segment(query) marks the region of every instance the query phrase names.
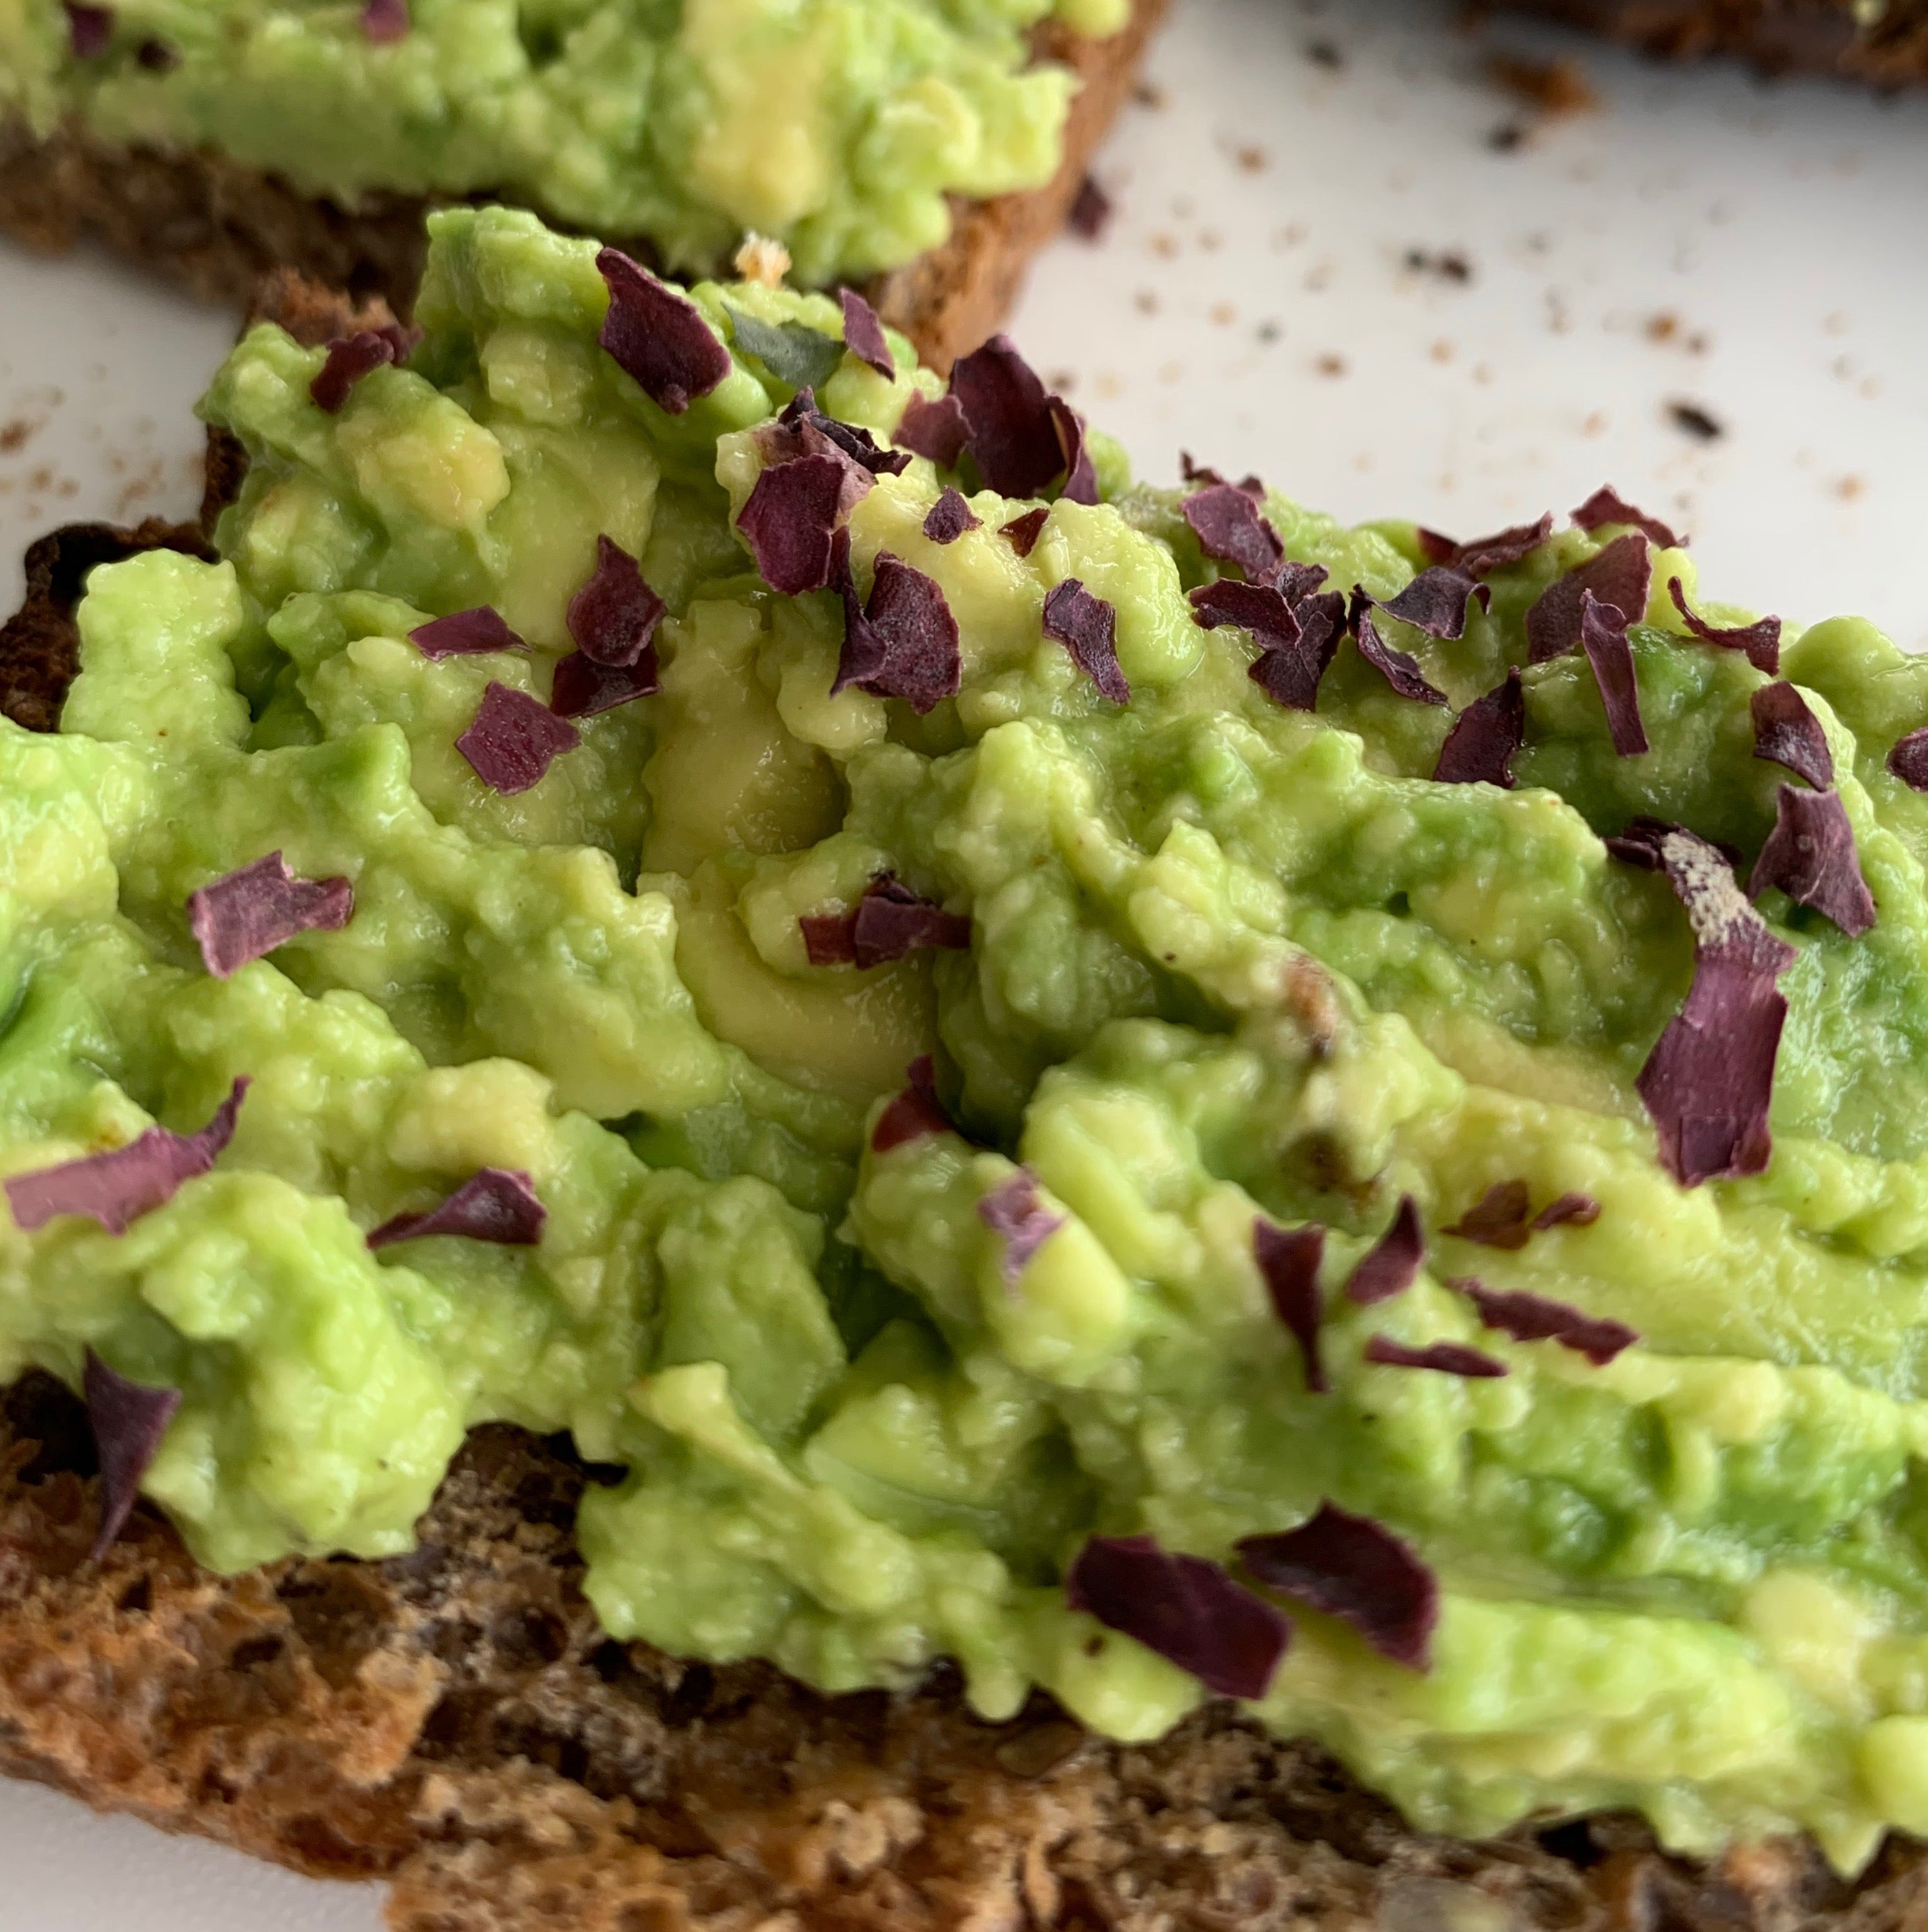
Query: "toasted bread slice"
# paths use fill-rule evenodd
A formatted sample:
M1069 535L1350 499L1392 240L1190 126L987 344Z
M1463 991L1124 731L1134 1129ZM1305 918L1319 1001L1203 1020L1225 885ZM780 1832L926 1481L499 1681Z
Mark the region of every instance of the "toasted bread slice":
M290 268L322 284L407 308L423 266L426 197L401 195L373 197L352 213L209 150L181 154L103 142L75 125L39 139L18 121L0 124L0 231L40 251L61 252L90 237L214 300L245 305L265 272ZM952 236L942 246L874 281L869 292L885 320L911 338L924 361L941 370L995 329L1017 295L1032 256L1062 224L1093 154L1130 88L1140 57L1168 0L1134 0L1129 24L1112 38L1092 40L1051 25L1035 36L1038 56L1070 66L1083 83L1068 118L1061 165L1051 181L1037 190L955 205ZM647 242L629 243L647 259Z
M1928 1882L1918 1848L1894 1843L1857 1886L1837 1881L1811 1847L1785 1843L1732 1853L1716 1869L1662 1858L1638 1823L1601 1817L1471 1844L1416 1833L1314 1749L1272 1739L1220 1705L1155 1745L1128 1748L1089 1736L1044 1699L1003 1726L975 1720L946 1676L908 1695L821 1698L761 1664L712 1669L603 1638L581 1594L569 1527L588 1471L556 1446L498 1426L475 1431L446 1479L413 1556L380 1563L295 1561L227 1580L199 1570L161 1520L144 1509L100 1564L86 1562L98 1505L84 1412L57 1382L33 1375L0 1402L0 1767L167 1827L203 1834L315 1875L389 1878L395 1932L951 1932L953 1928L1169 1932L1894 1932L1919 1925Z
M1740 56L1766 73L1832 73L1886 88L1928 83L1928 0L1890 0L1872 15L1847 0L1504 0L1508 6L1560 20L1657 56L1678 60L1713 56Z

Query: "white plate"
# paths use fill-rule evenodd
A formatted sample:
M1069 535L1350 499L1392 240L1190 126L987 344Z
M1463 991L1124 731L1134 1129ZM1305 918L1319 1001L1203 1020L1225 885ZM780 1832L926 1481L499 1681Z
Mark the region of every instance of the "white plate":
M1119 210L1100 244L1063 241L1041 262L1013 330L1037 364L1127 444L1145 475L1170 478L1180 446L1236 473L1251 466L1302 499L1351 518L1406 513L1462 536L1578 502L1602 481L1692 530L1709 594L1809 620L1843 609L1870 615L1910 646L1928 646L1921 526L1928 515L1928 364L1919 352L1928 293L1928 95L1887 102L1824 82L1763 86L1737 70L1658 70L1551 32L1506 22L1471 37L1457 26L1457 0L1182 0L1152 70L1159 103L1131 107L1098 171ZM0 252L0 598L12 602L20 548L53 521L191 512L197 496L199 436L189 412L231 325L95 258L46 264ZM380 1915L372 1888L320 1888L124 1821L98 1821L44 1791L0 1786L1 1932L375 1932ZM1485 75L1493 46L1577 57L1601 98L1599 110L1546 125L1510 153L1488 138L1522 114ZM1675 426L1671 403L1704 409L1724 433L1703 442ZM1462 282L1437 266L1455 250L1470 272Z

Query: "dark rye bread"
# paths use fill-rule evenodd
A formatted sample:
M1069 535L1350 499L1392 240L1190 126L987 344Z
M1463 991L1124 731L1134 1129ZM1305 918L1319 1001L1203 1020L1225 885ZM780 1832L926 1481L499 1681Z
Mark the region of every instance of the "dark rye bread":
M41 252L62 252L89 238L168 275L205 298L243 307L266 272L292 268L322 285L383 298L405 313L419 278L425 248L422 220L435 200L414 195L376 196L352 212L209 150L185 154L104 143L71 124L41 140L16 120L0 124L0 231ZM869 293L885 320L911 338L925 361L941 370L995 330L1014 300L1033 254L1061 227L1096 149L1131 87L1140 56L1169 0L1134 0L1129 25L1109 40L1088 40L1050 24L1033 36L1038 56L1070 66L1083 82L1067 122L1063 160L1054 178L1038 190L954 205L953 232L947 243L871 284ZM621 243L648 260L647 242L632 237Z
M1551 16L1656 56L1677 60L1715 56L1739 56L1766 74L1831 73L1888 89L1928 83L1928 0L1890 0L1878 19L1858 22L1852 0L1502 0L1509 8Z
M1711 1871L1660 1857L1637 1823L1608 1817L1472 1844L1414 1833L1314 1749L1271 1740L1220 1706L1155 1746L1127 1749L1090 1738L1043 1699L1006 1726L972 1720L947 1676L909 1695L821 1698L761 1665L713 1668L603 1638L582 1598L569 1526L588 1472L553 1444L494 1426L473 1432L423 1523L419 1552L386 1562L296 1562L222 1580L197 1569L163 1522L143 1508L98 1568L85 1561L99 1502L83 1413L59 1384L35 1374L0 1400L0 1768L322 1876L388 1878L395 1932L1913 1932L1928 1896L1914 1846L1892 1846L1858 1886L1835 1881L1811 1850L1779 1845L1733 1855Z
M1042 1696L1007 1725L975 1720L944 1671L913 1693L824 1698L762 1664L714 1668L603 1636L582 1596L571 1526L584 1485L598 1478L559 1444L498 1426L473 1432L420 1526L417 1552L389 1562L289 1562L226 1580L200 1570L160 1516L143 1505L99 1565L86 1561L101 1504L85 1412L61 1384L36 1372L0 1395L0 1770L320 1876L387 1878L395 1932L1922 1932L1928 1924L1928 1848L1894 1839L1857 1883L1837 1880L1811 1845L1791 1841L1735 1850L1712 1866L1662 1856L1639 1821L1614 1816L1524 1827L1481 1844L1416 1833L1314 1747L1275 1740L1218 1703L1155 1745L1128 1748L1091 1736ZM0 709L31 728L51 729L74 666L73 609L86 568L153 543L200 551L203 527L150 525L131 533L77 526L36 545L26 609L0 633ZM363 316L284 279L266 294L263 311L313 340ZM238 482L238 466L217 441L208 491L210 519Z

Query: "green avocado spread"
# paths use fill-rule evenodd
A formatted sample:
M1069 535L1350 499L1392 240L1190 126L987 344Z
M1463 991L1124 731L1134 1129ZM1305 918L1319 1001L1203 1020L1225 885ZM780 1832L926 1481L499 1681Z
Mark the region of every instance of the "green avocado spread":
M1074 80L1061 66L1031 64L1027 33L1047 20L1100 38L1125 24L1127 0L114 0L111 7L65 8L58 0L0 0L0 104L44 134L69 118L101 140L177 152L207 148L351 207L380 194L505 196L581 230L647 239L671 266L707 271L752 230L785 243L803 280L821 283L896 266L942 243L950 230L947 196L982 197L1040 185L1056 172Z
M1888 769L1928 717L1928 674L1868 624L1833 620L1781 638L1779 680L1819 737L1875 922L1852 934L1797 894L1744 880L1800 781L1755 750L1764 688L1749 656L1689 634L1693 563L1656 544L1651 596L1626 632L1647 750L1623 755L1589 647L1530 662L1527 614L1628 532L1568 529L1486 570L1460 635L1440 638L1380 610L1375 634L1449 702L1404 695L1345 635L1317 686L1316 712L1277 702L1249 674L1259 649L1238 624L1198 622L1187 592L1231 578L1193 533L1177 492L1134 486L1114 446L1090 438L1098 500L1006 500L921 456L842 506L854 597L776 594L736 524L796 433L772 422L793 399L773 360L807 352L822 421L866 428L884 448L938 382L895 341L896 373L842 352L837 308L821 297L704 284L692 293L719 374L676 414L599 346L611 298L593 244L548 233L532 216L464 208L440 215L407 364L374 366L333 413L312 399L323 362L272 326L238 348L204 404L249 465L219 562L163 551L97 569L80 608L81 666L57 733L0 725L0 1361L181 1393L143 1483L196 1553L224 1571L290 1552L403 1552L464 1430L488 1419L567 1432L624 1474L582 1507L588 1593L608 1630L711 1660L758 1656L827 1690L902 1685L953 1659L972 1705L996 1719L1041 1688L1113 1736L1156 1736L1210 1694L1159 1645L1076 1606L1066 1577L1099 1547L1197 1558L1289 1641L1250 1710L1278 1732L1320 1739L1418 1823L1475 1834L1533 1811L1632 1806L1671 1844L1806 1827L1851 1868L1884 1828L1928 1829L1928 801ZM1737 933L1771 955L1785 1023L1771 1070L1771 1153L1685 1185L1658 1139L1643 1070ZM542 709L601 538L639 561L660 686L579 716L579 740L520 790L485 781L472 751L479 711ZM1437 1588L1437 1623L1418 1650L1374 1642L1370 1619L1269 1588L1248 1542L1298 1530L1329 1504L1397 1538ZM832 689L875 585L933 584L956 622L959 686L921 712L860 684ZM44 1170L203 1126L250 1082L230 1142L114 1232L14 1190ZM218 978L189 898L272 854L305 881L346 880L353 910ZM1272 493L1263 508L1287 557L1392 599L1427 553L1410 525L1347 530ZM366 1238L485 1171L527 1177L540 1238ZM1512 788L1433 776L1455 716L1521 669ZM1710 926L1609 838L1644 820L1690 828L1726 882ZM1113 622L1128 702L1100 690L1089 632L1066 620L1074 579ZM430 620L489 608L524 646L430 655ZM1352 1273L1410 1199L1417 1250L1378 1299ZM1617 1338L1591 1352L1494 1310L1577 1310ZM846 940L905 916L924 936L866 962ZM1296 1304L1260 1265L1268 1240L1304 1260ZM908 1063L933 1056L923 1094L902 1098Z

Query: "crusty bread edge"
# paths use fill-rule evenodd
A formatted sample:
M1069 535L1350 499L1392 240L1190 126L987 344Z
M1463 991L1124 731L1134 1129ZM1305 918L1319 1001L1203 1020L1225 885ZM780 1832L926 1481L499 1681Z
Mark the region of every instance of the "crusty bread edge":
M1492 0L1503 8L1548 16L1658 58L1677 61L1719 56L1739 58L1768 76L1799 74L1831 74L1887 89L1928 84L1928 0L1890 0L1881 18L1858 22L1849 0Z
M209 150L179 154L101 142L74 124L40 139L16 119L0 123L0 231L38 252L62 253L89 238L158 271L205 298L244 308L264 274L290 268L323 286L407 308L422 269L427 197L374 195L353 213ZM946 243L870 285L881 314L914 341L924 359L941 371L999 326L1035 253L1061 226L1094 152L1128 92L1139 59L1169 0L1134 0L1128 25L1114 37L1095 40L1048 26L1035 36L1039 56L1070 65L1083 83L1068 117L1062 163L1053 179L1038 190L954 205L953 232Z

